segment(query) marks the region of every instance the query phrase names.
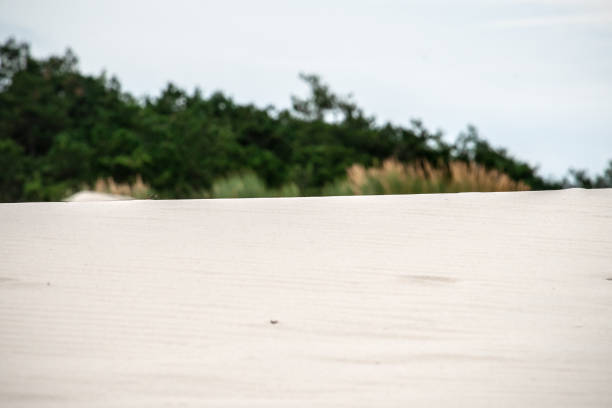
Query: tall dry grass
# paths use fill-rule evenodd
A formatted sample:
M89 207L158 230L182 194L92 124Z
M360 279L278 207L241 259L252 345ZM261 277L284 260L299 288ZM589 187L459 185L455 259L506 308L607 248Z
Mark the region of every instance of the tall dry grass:
M475 163L451 162L447 168L433 166L427 162L411 164L404 164L394 159L388 159L379 167L366 168L362 165L356 164L347 169L347 179L328 186L324 190L324 195L357 195L390 194L438 193L461 192L523 191L531 189L525 183L512 180L507 175L495 170L488 170L483 166Z
M138 175L133 183L116 183L113 178L109 177L104 179L102 178L98 179L90 189L97 192L131 197L141 199L150 198L153 196L152 189L145 183L143 181L140 175Z
M480 164L455 161L446 166L436 167L427 162L404 164L394 159L386 159L380 167L367 168L356 163L347 169L345 178L324 187L320 194L325 196L342 195L368 195L468 192L522 191L531 189L525 183L512 180L509 176L496 170L489 170ZM197 197L204 198L286 197L300 196L300 189L294 184L290 183L275 189L267 187L265 181L252 172L246 172L215 180L210 191L206 191ZM133 183L117 183L112 178L98 179L93 186L86 186L83 188L100 192L142 199L155 197L152 190L138 175Z

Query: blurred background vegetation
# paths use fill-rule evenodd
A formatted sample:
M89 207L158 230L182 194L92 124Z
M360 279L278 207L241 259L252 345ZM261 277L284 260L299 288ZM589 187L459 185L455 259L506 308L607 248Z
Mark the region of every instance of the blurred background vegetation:
M69 50L63 55L40 59L33 58L27 44L8 39L0 48L0 202L60 200L75 192L86 189L147 198L258 197L528 190L555 189L567 187L612 187L612 161L603 174L593 177L580 170L570 170L563 180L543 179L534 167L510 155L505 149L492 147L471 125L452 143L444 141L441 132L430 132L416 119L408 128L387 123L377 124L374 117L368 116L348 97L336 95L315 75L300 75L310 87L310 96L304 99L292 97L292 110L281 110L238 104L220 91L205 97L199 89L189 93L169 83L157 98L138 99L123 91L118 79L104 75L92 76L79 73L77 57Z

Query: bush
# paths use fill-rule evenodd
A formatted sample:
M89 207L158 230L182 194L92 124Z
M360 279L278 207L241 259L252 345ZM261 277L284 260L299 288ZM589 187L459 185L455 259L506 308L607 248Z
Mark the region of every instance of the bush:
M216 198L245 198L268 197L295 197L300 195L299 190L295 184L287 184L282 186L278 189L269 189L264 181L253 172L247 172L235 175L220 179L214 182L212 187L211 194L204 194Z

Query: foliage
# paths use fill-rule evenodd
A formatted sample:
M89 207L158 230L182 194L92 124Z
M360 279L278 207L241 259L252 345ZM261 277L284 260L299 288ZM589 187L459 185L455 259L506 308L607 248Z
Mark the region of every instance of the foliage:
M169 83L158 97L135 98L122 90L118 80L103 73L97 76L80 74L76 56L69 50L62 55L39 59L31 56L28 44L9 39L0 48L0 201L24 201L57 200L85 185L93 186L97 180L110 178L119 185L135 183L138 176L159 198L187 198L201 195L203 191L230 191L236 195L235 185L240 178L249 194L277 194L287 188L290 194L321 195L354 164L367 168L380 165L386 158L393 157L404 163L430 162L443 167L454 161L472 162L508 175L513 181L521 181L536 189L560 188L561 184L542 179L534 168L512 157L504 150L491 147L472 127L453 144L444 141L441 133L432 133L416 120L408 128L388 123L377 124L374 118L366 116L350 97L338 96L316 75L301 75L312 91L307 98L292 97L293 110L281 110L239 104L221 92L215 92L207 96L197 89L189 93Z
M495 169L500 172L506 174L513 180L518 181L522 181L534 189L544 189L561 188L561 184L557 182L551 182L544 180L537 175L535 168L510 156L506 150L502 148L494 148L485 140L480 137L476 128L470 125L465 133L460 134L454 146L453 157L458 160L477 163L483 165L488 169Z
M212 187L210 194L205 193L204 196L209 196L213 198L245 198L268 197L295 197L300 195L299 190L295 184L291 183L284 185L278 189L271 189L267 187L265 181L252 172L246 172L242 174L235 175L215 181Z
M612 159L608 163L608 167L604 170L602 174L591 178L586 170L569 169L569 177L565 178L563 183L566 188L573 187L596 188L612 188Z
M529 186L522 182L513 181L510 177L493 169L488 170L483 166L473 162L467 163L459 161L453 161L446 167L435 167L427 162L404 164L394 159L390 159L383 162L381 167L366 168L361 165L353 165L347 171L347 176L345 180L335 182L324 189L326 194L339 195L404 194L427 193L471 192L514 191L520 191L529 190Z

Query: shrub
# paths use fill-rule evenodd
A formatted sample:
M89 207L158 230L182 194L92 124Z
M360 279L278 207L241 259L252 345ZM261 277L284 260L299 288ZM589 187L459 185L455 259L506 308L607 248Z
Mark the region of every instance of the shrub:
M281 186L279 189L269 189L264 181L253 172L245 172L245 173L233 175L228 177L216 180L213 184L211 194L212 198L244 198L267 197L295 197L300 195L298 187L292 183Z

